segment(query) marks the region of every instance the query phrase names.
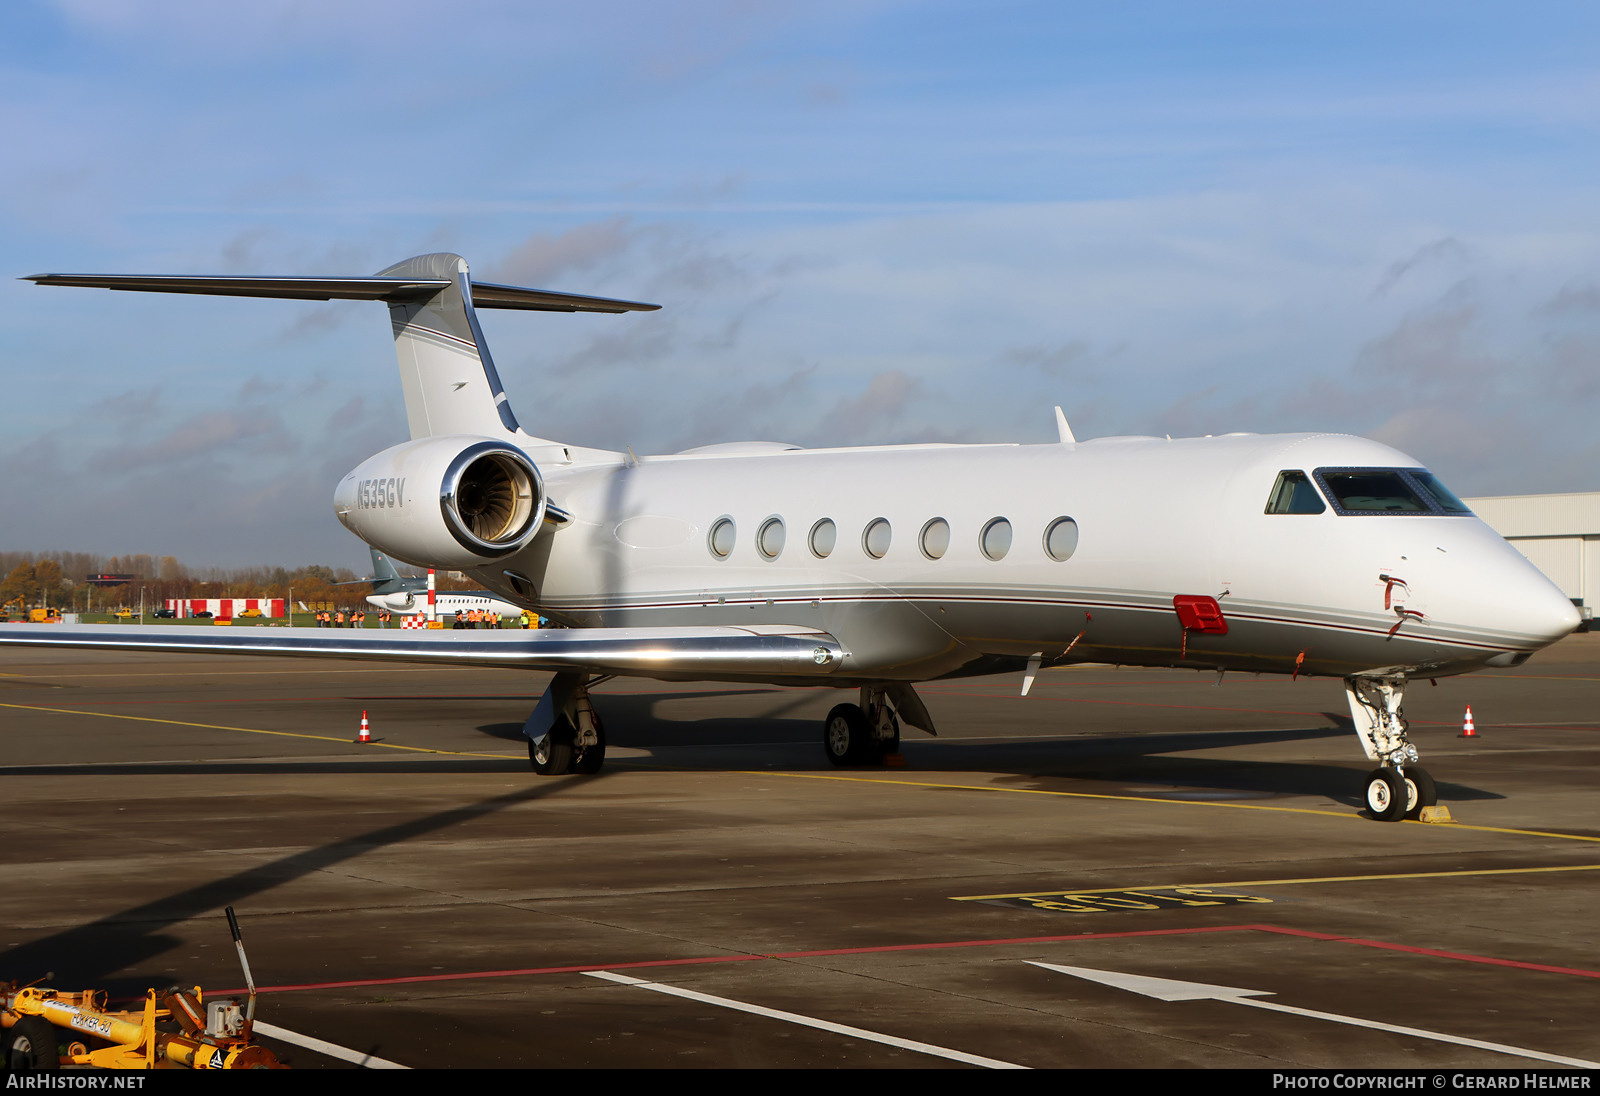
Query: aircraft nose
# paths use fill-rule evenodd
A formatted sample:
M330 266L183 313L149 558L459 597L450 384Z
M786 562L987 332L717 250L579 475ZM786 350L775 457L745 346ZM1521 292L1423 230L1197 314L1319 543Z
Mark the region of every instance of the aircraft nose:
M1528 636L1540 646L1547 646L1572 633L1580 623L1580 613L1570 600L1544 574L1525 562L1518 580L1511 583L1509 605L1514 621L1512 629Z
M1546 637L1545 643L1552 643L1572 633L1580 623L1581 617L1577 607L1557 589L1555 598L1550 601L1548 608L1540 611L1542 615L1536 617L1535 630ZM1544 624L1543 629L1537 626L1541 620Z
M1439 570L1431 577L1440 584L1434 588L1444 602L1451 602L1462 615L1458 618L1488 644L1504 644L1507 650L1491 659L1489 665L1515 665L1526 659L1532 651L1548 646L1573 632L1581 620L1577 609L1557 585L1516 549L1487 526L1462 526L1456 540L1440 544L1435 557Z

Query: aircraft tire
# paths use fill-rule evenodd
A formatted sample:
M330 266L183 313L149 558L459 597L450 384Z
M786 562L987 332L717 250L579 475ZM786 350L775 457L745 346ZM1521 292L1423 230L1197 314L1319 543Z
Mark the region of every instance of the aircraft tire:
M1396 821L1404 817L1409 805L1410 791L1405 780L1393 768L1383 767L1372 771L1367 777L1364 797L1369 813L1376 819L1382 821Z
M3 1063L6 1070L13 1072L59 1069L58 1042L57 1031L49 1022L38 1016L25 1016L18 1019L14 1026L3 1031Z
M1435 781L1427 771L1415 766L1405 769L1405 778L1408 794L1408 807L1404 816L1409 819L1418 819L1423 808L1437 805L1437 793Z
M542 740L529 739L530 764L538 775L562 775L569 771L573 756L572 733L565 719L560 719Z
M826 755L833 765L842 767L862 764L872 751L872 731L865 714L858 705L847 703L835 706L830 712L824 724L822 740Z

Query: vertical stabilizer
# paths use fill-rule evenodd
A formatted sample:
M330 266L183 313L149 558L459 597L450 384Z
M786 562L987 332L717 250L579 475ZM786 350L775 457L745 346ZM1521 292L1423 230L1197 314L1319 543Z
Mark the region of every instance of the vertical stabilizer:
M389 304L410 434L413 439L441 435L464 434L500 436L516 433L518 425L485 342L474 309L467 263L462 257L446 252L414 257L379 272L378 277L448 280L449 285L422 299L391 300Z

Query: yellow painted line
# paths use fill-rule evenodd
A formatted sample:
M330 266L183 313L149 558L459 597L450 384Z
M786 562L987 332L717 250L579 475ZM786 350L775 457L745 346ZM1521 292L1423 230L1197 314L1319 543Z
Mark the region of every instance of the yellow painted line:
M974 785L967 785L822 774L749 771L748 776L781 776L802 779L814 779L967 791L1030 794L1075 798L1182 805L1223 807L1307 814L1341 818L1356 817L1346 813L1306 808L1276 807L1263 805L1174 800L1158 798L1100 793L1087 793Z
M352 745L357 744L348 738L223 725L216 725L151 717L13 704L0 704L0 708L7 708L42 712L134 721L207 729L306 739ZM361 745L369 747L380 747L405 751L469 757L515 759L517 755L506 755L425 748L375 741Z
M1354 813L1305 808L1160 798L1154 797L1058 791L1053 790L953 784L822 774L747 771L748 776L773 776L966 791L1024 794L1183 806L1251 810L1301 814L1345 819L1364 822L1369 821ZM1600 836L1595 836L1476 825L1453 822L1440 827L1445 829L1541 837L1585 842L1600 843ZM1403 820L1404 824L1435 826L1440 824Z
M1148 884L1143 886L1090 889L1058 889L1042 891L954 897L956 901L974 901L995 899L1047 897L1061 895L1088 895L1188 888L1208 890L1286 885L1304 885L1330 883L1528 874L1534 873L1600 870L1600 864L1580 865L1443 871L1281 879L1266 879L1205 883Z

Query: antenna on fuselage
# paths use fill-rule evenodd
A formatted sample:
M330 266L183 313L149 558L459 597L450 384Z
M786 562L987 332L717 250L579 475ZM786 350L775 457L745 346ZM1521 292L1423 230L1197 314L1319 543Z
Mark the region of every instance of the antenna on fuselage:
M1059 439L1062 444L1075 444L1076 440L1061 407L1057 405L1054 410Z

